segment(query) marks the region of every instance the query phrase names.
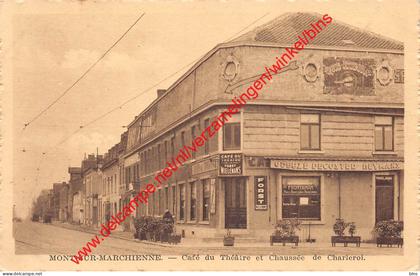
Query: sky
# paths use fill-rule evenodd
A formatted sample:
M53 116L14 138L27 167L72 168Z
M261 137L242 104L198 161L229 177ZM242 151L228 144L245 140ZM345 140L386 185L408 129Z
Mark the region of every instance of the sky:
M23 2L14 4L11 20L13 28L13 86L14 200L18 216L26 216L32 202L42 189L51 188L54 182L68 181L67 167L79 166L84 154L95 153L97 149L101 155L120 140L120 134L126 130L126 126L156 97L156 89L167 88L188 69L186 68L151 90L143 91L202 56L216 45L265 23L285 12L308 11L331 15L335 19L404 42L405 33L403 11L392 1L371 1L369 5L364 1L340 1L340 5L329 3L325 1L165 1L77 2L35 2L27 3ZM74 87L45 113L23 130L23 126L59 96L67 88L116 41L144 11L144 16L116 46ZM144 93L140 97L91 125L80 129L85 124L140 93ZM246 29L242 30L260 17L264 17Z

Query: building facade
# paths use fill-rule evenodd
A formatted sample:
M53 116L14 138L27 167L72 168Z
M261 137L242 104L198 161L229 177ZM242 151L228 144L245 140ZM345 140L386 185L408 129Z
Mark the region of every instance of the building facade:
M81 194L82 188L81 168L79 167L69 167L68 169L69 177L68 186L69 184L68 199L68 204L69 214L68 221L71 222L75 222L80 223L80 212L84 212L79 207L79 211L77 213L77 217L73 219L74 210L73 205L73 201L76 194L79 195Z
M99 216L99 203L98 198L102 191L102 176L101 167L103 163L103 155L96 155L91 154L86 158L82 161L82 180L84 191L84 224L89 226L98 227L100 219Z
M403 169L404 97L404 59L402 43L334 21L327 26L321 24L322 29L314 40L269 81L256 99L248 97L240 112L228 120L221 129L181 167L152 195L147 206L139 208L137 215L161 216L167 208L175 215L178 230L190 237L222 237L228 228L235 234L266 241L278 220L296 218L303 222L299 235L302 241L309 238L327 242L333 234L333 225L338 217L356 224L358 234L366 241L373 240L372 231L376 222L389 219L403 220L403 201L404 179ZM166 91L158 90L158 98L129 125L125 163L126 183L141 183L141 188L154 181L155 175L162 170L181 148L189 144L237 97L264 72L264 68L276 62L276 58L295 42L304 29L321 19L321 14L295 13L282 16L229 42L218 45L191 68Z

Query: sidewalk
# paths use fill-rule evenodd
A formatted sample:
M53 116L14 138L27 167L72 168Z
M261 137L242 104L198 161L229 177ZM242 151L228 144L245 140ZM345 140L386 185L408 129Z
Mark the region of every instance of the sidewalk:
M360 247L357 247L353 245L349 245L348 247L343 247L343 245L338 245L332 248L331 243L325 242L308 243L304 242L300 243L297 247L292 244L287 244L283 248L282 244L275 244L274 246L270 246L268 241L266 242L257 241L253 242L246 242L238 240L235 244L233 248L254 249L263 248L268 249L270 248L276 251L280 249L296 250L303 249L316 251L321 250L334 252L363 253L376 252L380 254L382 253L389 254L403 254L403 248L395 248L397 247L389 248L384 247L382 248L377 248L375 243L362 243ZM228 249L233 247L223 247L223 239L207 241L197 238L183 238L180 244L171 244L134 239L132 232L115 231L108 237L131 241L138 243L161 247L191 248L192 249L202 248L211 249ZM90 233L95 235L99 233L100 228L94 229L81 225L76 225L54 221L52 225L72 230Z

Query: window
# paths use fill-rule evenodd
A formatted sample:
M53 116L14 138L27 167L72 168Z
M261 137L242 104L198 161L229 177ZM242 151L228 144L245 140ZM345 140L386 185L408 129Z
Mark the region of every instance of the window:
M301 129L300 133L301 143L301 150L320 150L320 114L301 114Z
M157 165L159 166L156 166L160 169L162 165L161 152L161 144L158 144L157 149Z
M185 188L183 184L179 185L180 192L179 190L180 205L179 207L180 209L179 218L180 220L184 220L185 218Z
M163 194L162 189L159 189L158 194L158 198L159 196L158 201L159 201L158 206L158 215L164 214L163 213Z
M393 117L383 116L375 116L375 150L378 151L392 151L393 149Z
M168 187L165 187L164 194L165 198L164 205L164 209L166 209L164 210L169 209L169 191Z
M171 154L170 158L174 158L175 152L175 137L174 135L171 139L171 143L170 141L171 145L170 145L171 147Z
M165 165L168 160L168 141L165 141L164 144L164 154L163 167L167 166Z
M175 215L176 213L176 187L173 183L172 190L172 214Z
M193 141L196 136L195 131L196 133L196 127L194 124L191 128L191 141ZM196 151L192 151L192 158L195 159L196 157Z
M196 218L196 187L195 182L191 182L190 185L190 220L195 220Z
M241 137L240 128L240 123L228 123L223 126L223 150L240 150L241 146L241 142L240 135Z
M209 154L209 141L206 141L204 145L204 153L205 155ZM204 130L205 132L208 126L209 128L209 119L205 119L204 122Z
M210 205L210 179L205 179L201 181L203 185L202 190L202 220L205 221L209 221Z
M185 145L185 133L183 130L181 133L181 143L180 148L183 148Z
M320 220L320 177L283 177L282 182L282 189L283 193L282 198L282 218L294 218L312 220Z

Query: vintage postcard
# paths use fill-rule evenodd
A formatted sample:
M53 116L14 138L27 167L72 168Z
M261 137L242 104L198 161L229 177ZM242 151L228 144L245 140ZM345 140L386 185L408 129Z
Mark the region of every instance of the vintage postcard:
M325 270L388 270L417 271L419 263L418 247L417 106L416 68L418 4L414 1L61 1L22 1L1 2L1 201L1 270L6 271L59 271L246 270L306 271Z

